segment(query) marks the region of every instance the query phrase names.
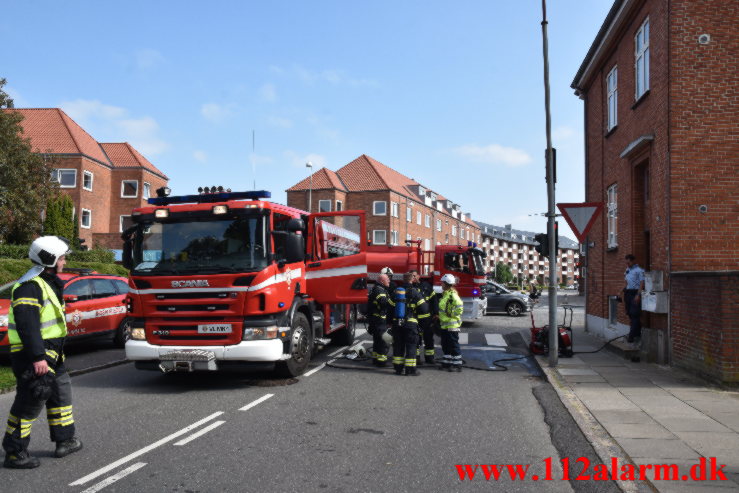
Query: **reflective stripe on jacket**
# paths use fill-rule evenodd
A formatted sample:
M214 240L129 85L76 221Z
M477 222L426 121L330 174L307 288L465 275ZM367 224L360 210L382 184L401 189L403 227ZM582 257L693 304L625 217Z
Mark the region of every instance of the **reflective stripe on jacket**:
M454 288L450 288L442 294L441 299L439 302L439 311L440 329L445 330L458 331L462 323L461 316L464 310L463 302Z
M10 345L15 347L16 351L22 347L22 343L15 325L14 308L21 305L31 305L39 308L40 318L40 326L42 339L47 339L60 338L66 336L67 332L65 318L64 307L50 286L41 278L38 276L27 282L34 282L40 287L42 294L41 305L36 298L23 298L13 299L9 310L8 327L8 336ZM21 285L17 282L12 289L12 294Z

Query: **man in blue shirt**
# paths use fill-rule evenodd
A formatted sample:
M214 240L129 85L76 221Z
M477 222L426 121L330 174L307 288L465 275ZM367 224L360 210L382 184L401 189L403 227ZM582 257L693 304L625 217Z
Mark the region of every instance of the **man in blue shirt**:
M625 279L626 285L624 289L624 301L626 313L630 320L630 331L627 340L630 343L634 343L636 339L640 339L641 335L641 293L644 289L644 271L636 262L636 256L629 254L625 256L627 267L625 273Z

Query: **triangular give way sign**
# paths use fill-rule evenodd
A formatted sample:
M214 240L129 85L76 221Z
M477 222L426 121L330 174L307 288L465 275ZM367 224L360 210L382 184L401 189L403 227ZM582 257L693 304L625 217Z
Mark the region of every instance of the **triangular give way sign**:
M580 243L584 243L588 232L592 227L598 215L602 212L603 206L603 202L590 202L588 203L558 203L557 206Z

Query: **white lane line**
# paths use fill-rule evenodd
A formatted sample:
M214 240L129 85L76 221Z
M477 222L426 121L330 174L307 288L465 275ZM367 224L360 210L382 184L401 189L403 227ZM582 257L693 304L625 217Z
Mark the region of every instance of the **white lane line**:
M145 466L146 463L139 462L113 475L83 491L82 493L93 493L97 492L106 487L118 481L128 475Z
M267 394L262 397L250 403L239 409L241 411L246 411L274 396L274 394Z
M491 346L480 346L468 345L460 349L465 350L472 350L493 351L506 351L506 348Z
M501 334L490 333L486 333L485 336L488 345L493 346L507 347L508 346L505 340Z
M217 421L201 429L195 433L184 439L180 441L173 444L175 446L180 446L184 445L197 438L205 434L221 425L225 423L225 421Z
M459 335L459 343L462 344L468 344L468 336L469 334L465 332L460 332Z
M329 354L328 356L332 358L336 356L348 348L348 346L345 346Z
M308 377L324 368L325 367L325 363L322 363L322 364L315 368L309 371L304 374L305 377Z
M209 416L190 425L152 444L126 456L69 484L69 486L75 486L84 484L95 478L100 476L116 468L121 465L134 459L162 445L171 441L180 436L185 434L207 422L225 413L222 411L218 411Z

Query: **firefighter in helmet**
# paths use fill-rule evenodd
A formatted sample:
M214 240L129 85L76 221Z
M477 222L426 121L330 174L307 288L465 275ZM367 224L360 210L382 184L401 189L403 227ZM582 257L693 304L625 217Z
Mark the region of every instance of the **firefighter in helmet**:
M387 329L387 319L389 303L389 297L387 289L390 283L389 278L386 274L380 274L375 285L369 295L368 309L369 327L369 332L373 339L373 362L375 366L382 367L387 366L388 345L383 338Z
M422 281L417 270L410 270L414 275L414 279L413 284L421 294L425 303L419 304L418 309L419 335L419 354L416 361L420 364L420 351L421 341L423 342L425 363L433 366L435 353L434 344L434 334L433 325L438 317L438 299L432 285L426 281Z
M40 463L38 459L29 455L27 451L32 425L45 405L51 440L56 442L55 456L60 458L82 449L82 443L76 436L72 408L71 381L64 365L63 344L67 332L62 294L64 283L57 275L63 268L66 262L65 256L70 253L68 240L55 236L44 236L36 239L30 246L29 257L34 266L12 287L12 300L9 313L8 333L12 369L17 381L16 395L10 410L2 445L6 453L4 466L9 468L28 469L38 467Z
M416 358L419 338L418 325L418 307L425 303L421 294L413 284L414 275L411 271L403 275L404 285L396 288L389 302L393 310L392 334L393 338L393 364L396 375L408 375L415 376L420 374L416 368Z
M441 340L443 356L441 369L446 369L449 371L457 371L461 372L462 366L462 360L459 342L459 333L462 323L461 318L463 311L463 303L454 286L456 283L456 278L450 274L445 274L441 279L443 292L439 304L439 317L441 333Z

